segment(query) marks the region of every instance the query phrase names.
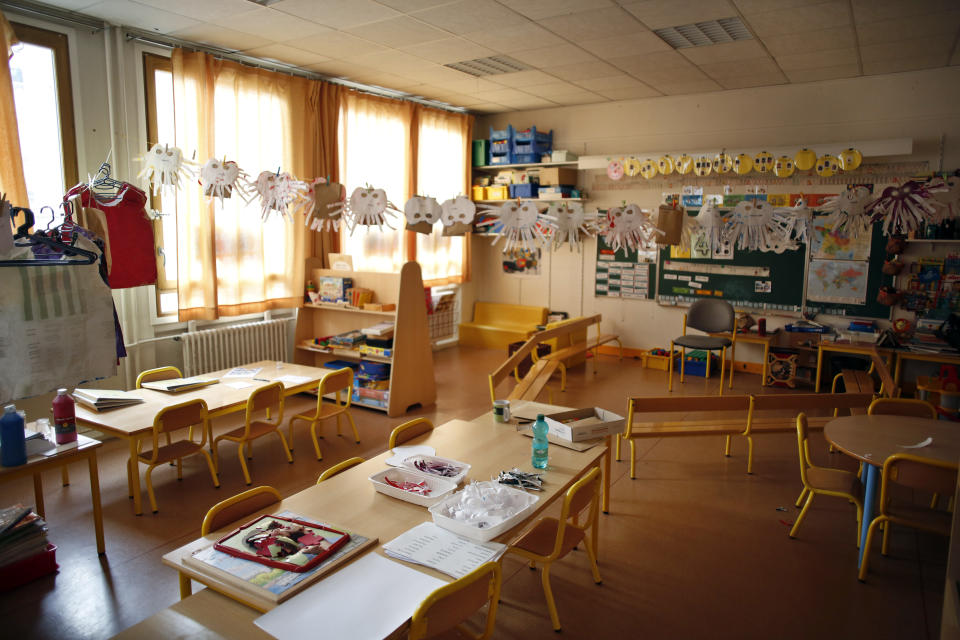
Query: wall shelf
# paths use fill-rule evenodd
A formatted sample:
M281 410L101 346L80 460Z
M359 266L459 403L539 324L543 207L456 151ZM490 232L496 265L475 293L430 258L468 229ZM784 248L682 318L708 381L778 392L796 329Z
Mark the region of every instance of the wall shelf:
M304 303L303 308L321 309L333 311L338 311L350 313L356 313L372 315L390 316L392 317L396 315L396 311L386 311L368 310L329 303ZM345 272L337 272L340 273L347 273Z
M515 202L519 201L549 204L560 202L583 202L585 198L563 198L551 199L529 198L512 198L510 199L482 200L474 200L474 204L501 204L507 202Z
M506 169L526 169L546 167L575 167L579 164L576 159L571 161L542 163L522 164L507 164L495 165L473 166L472 171L496 171Z
M918 243L941 244L960 244L960 238L956 239L906 239L905 242L908 243Z

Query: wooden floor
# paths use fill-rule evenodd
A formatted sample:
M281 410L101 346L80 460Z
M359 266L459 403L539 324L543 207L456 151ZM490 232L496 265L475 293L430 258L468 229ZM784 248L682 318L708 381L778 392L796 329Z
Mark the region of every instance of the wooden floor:
M745 442L736 441L732 458L722 456L722 437L640 441L637 480L629 480L627 462L614 463L611 512L601 519L600 587L592 583L585 553L575 552L554 566L552 580L565 636L573 638L938 638L947 544L942 538L894 529L890 557L880 557L878 541L867 584L857 581L854 508L840 499L818 498L795 541L786 535L798 511L793 505L800 488L795 436L788 433L758 438L754 475L746 475ZM57 472L45 476L49 539L58 546L60 572L0 596L3 637L44 638L106 638L178 600L177 576L159 561L164 553L198 536L201 518L210 505L245 488L232 444L222 449L222 489L213 489L202 457L186 460L182 483L169 466L154 473L160 513L135 517L127 495L124 467L127 449L122 441L110 440L103 447L100 462L107 554L98 559L90 514L89 486L83 466L72 468L73 485L62 489ZM363 443L337 437L326 427L322 462L316 461L306 430L295 433L295 464L287 464L276 439L258 440L251 468L254 484L272 484L285 496L311 485L322 470L351 455L371 456L385 449L389 430L402 421L365 409L354 410ZM436 353L437 405L412 412L440 423L453 418L472 418L489 410L486 376L505 357L500 352L454 347ZM641 369L639 361L603 356L596 374L592 362L570 372L567 392L555 393L554 404L600 406L623 414L627 395L665 395L666 372ZM504 561L504 585L495 638L554 638L537 574L514 559ZM0 505L32 501L32 484L26 481L0 487ZM717 380L689 377L685 385L675 385L674 394L716 393ZM853 461L815 445L813 454L820 463L854 469ZM741 374L734 383L736 392L761 392L758 375ZM301 396L289 401L287 415L310 408L310 399ZM218 432L233 423L221 420Z

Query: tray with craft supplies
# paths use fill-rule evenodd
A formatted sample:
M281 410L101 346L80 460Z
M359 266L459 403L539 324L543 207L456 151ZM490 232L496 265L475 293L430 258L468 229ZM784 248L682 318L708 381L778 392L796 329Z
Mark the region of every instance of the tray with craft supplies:
M523 521L534 508L540 497L490 481L470 483L462 490L428 508L435 523L444 528L474 540L488 541L504 533Z
M456 485L460 484L470 469L471 465L455 460L424 454L416 454L403 460L402 465L407 468L432 477L439 477L452 482Z
M230 555L288 571L297 572L307 571L334 553L350 540L350 534L303 520L271 515L263 515L233 531L216 542L213 548Z
M386 495L422 506L428 507L438 502L456 490L456 484L449 479L420 473L400 467L393 467L374 474L368 477L374 486L375 490Z

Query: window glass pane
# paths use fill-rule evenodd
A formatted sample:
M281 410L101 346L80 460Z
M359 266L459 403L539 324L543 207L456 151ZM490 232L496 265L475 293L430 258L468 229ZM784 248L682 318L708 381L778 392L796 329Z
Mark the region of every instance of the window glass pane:
M172 72L158 69L154 71L154 81L156 101L155 109L156 119L157 140L148 141L150 145L163 141L167 142L175 140L173 84ZM157 244L162 247L165 277L166 282L175 284L177 277L176 209L174 205L167 211L163 211L161 206L161 229L162 236ZM161 314L176 312L176 295L174 291L172 309L167 309L162 294L161 299Z
M41 213L41 207L50 206L55 208L57 221L62 220L62 210L58 206L65 192L60 122L57 92L57 83L54 52L51 48L25 43L16 44L10 63L24 172L30 206L36 213L38 227L46 227L52 222L49 209Z
M418 150L418 194L435 197L439 202L461 195L463 190L466 157L465 150L466 141L459 126L442 117L427 112L422 117L419 129ZM442 225L437 223L431 235L417 234L417 260L421 266L424 280L461 275L464 244L464 237L442 237Z

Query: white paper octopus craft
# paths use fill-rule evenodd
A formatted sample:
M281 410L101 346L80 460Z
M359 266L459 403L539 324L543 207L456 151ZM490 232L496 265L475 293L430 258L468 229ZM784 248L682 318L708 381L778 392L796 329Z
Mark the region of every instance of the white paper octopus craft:
M236 162L211 158L200 168L200 183L205 196L219 199L222 206L224 198L231 198L234 188L244 201L248 200L248 195L240 178L247 176L239 167Z
M656 235L663 234L653 223L650 216L650 212L645 211L635 204L631 204L623 207L615 207L608 210L605 221L604 240L615 252L621 249L626 250L651 249L656 248Z
M339 211L343 216L352 235L357 226L373 226L393 228L388 221L388 217L395 217L401 213L393 203L389 201L384 190L370 187L357 187L351 194L349 200L332 208L335 212Z
M441 220L443 224L443 236L460 236L471 231L474 217L476 213L476 207L472 200L461 194L455 198L444 201L441 206Z
M705 202L693 220L690 230L690 234L702 234L706 241L710 253L717 251L721 246L729 243L724 233L725 228L722 214L714 201L710 199Z
M871 216L866 210L870 195L870 190L865 187L859 186L846 190L835 196L828 197L818 209L829 214L825 222L831 225L834 230L842 231L854 237L858 236L869 231L872 224Z
M868 204L866 208L867 212L872 215L872 222L883 220L883 231L885 235L907 233L916 229L925 221L936 215L937 211L933 194L924 184L918 181L910 180L899 186L891 186L884 189L880 196Z
M932 222L939 223L948 218L957 217L960 213L960 175L955 174L944 178L931 180L927 187L933 197L933 202L936 212L931 218Z
M341 183L331 182L321 176L308 185L308 196L312 201L312 207L306 213L305 223L313 230L320 231L332 231L338 229L341 219L342 203L345 198L345 188Z
M406 202L404 208L404 213L407 222L406 226L406 230L414 231L423 234L428 235L432 234L433 226L441 218L442 208L435 198L414 195Z
M527 250L539 247L546 247L550 241L550 236L555 218L549 215L540 213L535 203L527 201L508 201L497 207L485 207L484 213L490 215L489 219L483 221L478 226L499 227L498 235L494 238L493 244L497 243L501 237L505 239L503 252L508 252L514 249L522 248Z
M255 189L260 198L262 220L266 221L272 211L278 211L284 219L292 221L287 209L292 205L297 206L302 205L307 198L308 187L305 183L294 178L288 173L277 173L270 171L262 171L255 182Z
M783 219L777 220L774 215L774 207L765 201L743 200L736 205L729 219L727 235L731 242L736 242L737 248L743 250L782 252L788 248L796 247L790 240L791 225Z
M775 215L782 215L792 217L792 236L798 242L807 243L812 236L813 224L813 210L808 207L805 198L801 197L796 200L794 207L779 207L774 210Z
M584 238L595 236L599 230L597 225L596 212L585 212L582 203L553 202L547 209L546 215L553 218L555 227L553 234L554 247L558 248L566 241L571 250L574 246L580 252Z
M148 188L152 187L153 195L158 194L162 187L167 186L177 188L181 187L181 178L185 179L193 176L195 163L183 158L182 152L179 148L157 143L143 156L135 158L145 164L136 177L144 178Z

